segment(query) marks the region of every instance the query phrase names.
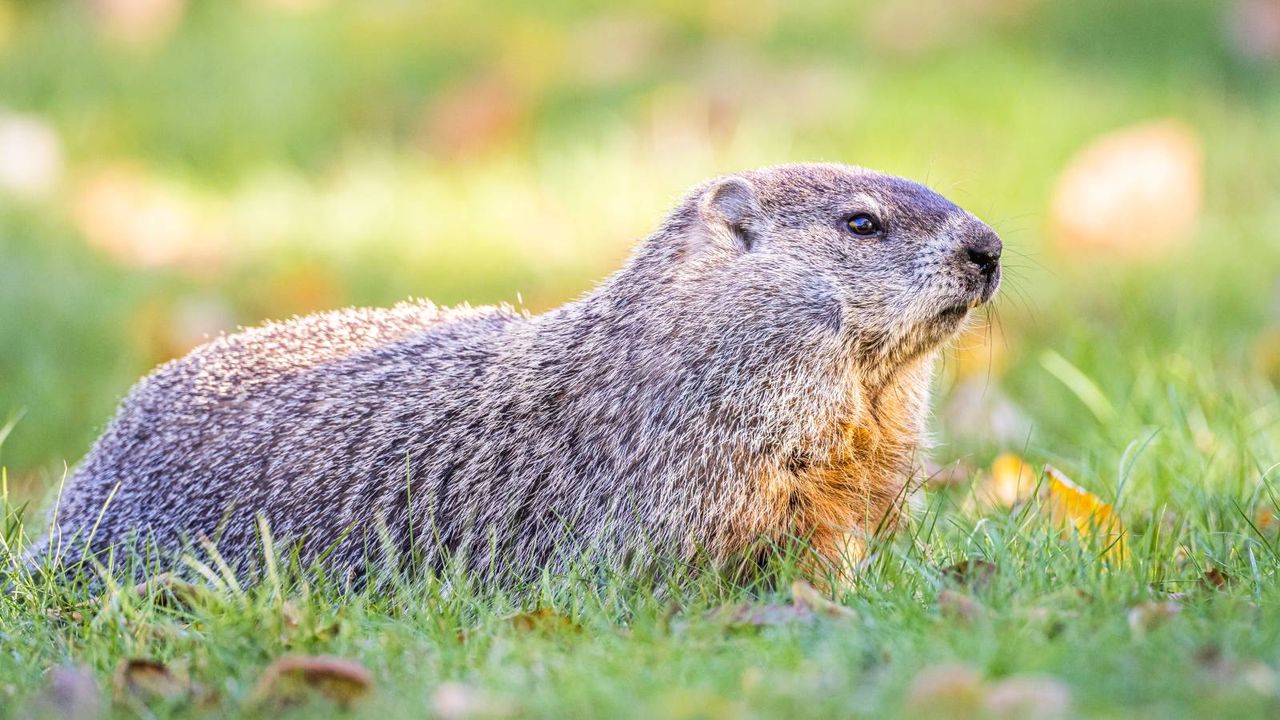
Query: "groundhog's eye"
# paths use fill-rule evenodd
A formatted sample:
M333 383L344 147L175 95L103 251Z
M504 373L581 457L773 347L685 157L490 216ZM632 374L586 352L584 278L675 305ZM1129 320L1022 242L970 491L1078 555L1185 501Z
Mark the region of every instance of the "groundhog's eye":
M847 222L847 226L850 231L856 235L863 236L868 236L876 234L881 231L881 226L878 220L874 216L864 213L860 213L851 217Z

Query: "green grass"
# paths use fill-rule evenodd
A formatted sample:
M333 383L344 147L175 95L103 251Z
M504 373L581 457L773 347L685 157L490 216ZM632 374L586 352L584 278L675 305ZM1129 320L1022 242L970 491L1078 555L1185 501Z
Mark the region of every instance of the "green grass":
M102 38L82 5L0 2L0 107L34 115L59 133L66 161L61 181L35 201L0 194L0 538L0 718L24 716L45 697L50 669L83 664L106 697L123 661L155 659L200 688L168 699L125 692L108 707L120 717L343 713L326 699L281 711L254 698L262 670L284 654L328 654L356 660L373 673L373 688L352 710L365 716L418 717L469 697L494 714L534 717L870 717L963 713L988 692L961 678L948 692L921 670L959 662L991 686L1029 675L1052 678L1070 691L1073 715L1101 717L1274 716L1280 713L1280 542L1258 514L1280 500L1280 195L1280 72L1234 53L1222 17L1232 3L1179 0L966 3L929 45L902 50L869 3L636 3L623 10L586 0L416 3L348 2L290 15L243 2L192 0L174 36L150 49L120 48ZM767 581L742 588L712 575L658 587L622 578L550 578L518 595L475 588L463 577L393 578L377 590L349 590L299 571L238 591L204 577L198 598L178 603L165 592L48 583L15 571L14 553L44 525L42 512L132 381L191 342L207 311L217 329L346 304L386 304L416 294L444 303L521 300L535 311L560 303L612 270L686 187L720 171L794 160L846 160L925 180L993 224L1006 241L1006 286L990 315L990 361L964 349L944 352L936 398L937 459L979 469L957 488L927 493L927 510L882 548L840 600L854 617L793 619L790 563L781 559ZM1047 210L1060 170L1091 138L1118 127L1169 116L1193 126L1205 148L1205 207L1191 245L1142 262L1055 245ZM94 247L82 199L103 168L133 172L134 181L225 234L214 264L143 266ZM1054 466L1116 508L1128 532L1129 560L1108 560L1093 540L1062 536L1035 502L1012 511L980 508L971 497L994 456L1006 450ZM459 90L487 82L500 89L479 104L508 117L460 152L432 134L431 121ZM1027 419L1014 435L956 419L962 383L976 381ZM988 584L951 580L943 568L978 559L998 568ZM548 607L572 621L529 633L511 616ZM600 46L634 59L604 71L573 53ZM745 605L783 622L748 628L724 619ZM1166 602L1180 610L1156 623L1147 604Z
M1280 659L1280 587L1275 580L1276 540L1254 532L1246 516L1251 509L1213 501L1206 493L1191 511L1169 517L1128 514L1137 527L1127 562L1101 560L1102 547L1063 537L1048 526L1037 504L975 518L960 508L964 493L935 496L929 510L895 540L879 548L854 588L839 597L852 611L850 618L800 617L776 610L777 623L762 626L730 621L725 607L788 605L791 564L781 559L764 580L743 588L711 575L658 584L587 574L589 579L552 577L514 594L473 588L464 576L389 578L378 591L346 591L312 574L283 571L246 590L230 586L214 568L193 598L157 585L144 590L108 585L91 593L17 573L0 607L0 677L6 715L40 691L44 669L74 660L109 679L124 659L158 660L199 689L170 698L125 690L115 707L120 716L262 713L255 687L266 664L288 654L336 654L363 664L377 678L370 693L354 707L370 716L417 717L437 706L440 685L461 685L500 714L533 717L593 716L610 717L878 717L901 714L926 691L910 687L921 668L950 663L966 664L991 682L1025 675L1050 676L1070 687L1074 714L1149 717L1271 715L1280 705L1272 670ZM983 560L997 568L989 581L949 575L944 569L964 560ZM968 695L941 691L928 705L948 716L964 711ZM531 629L510 618L543 607L564 616ZM340 712L318 696L291 711L298 717ZM1145 603L1177 602L1177 614L1143 616ZM1211 566L1227 579L1221 589L1203 578ZM975 606L959 608L944 592L970 598ZM10 507L6 543L18 540Z

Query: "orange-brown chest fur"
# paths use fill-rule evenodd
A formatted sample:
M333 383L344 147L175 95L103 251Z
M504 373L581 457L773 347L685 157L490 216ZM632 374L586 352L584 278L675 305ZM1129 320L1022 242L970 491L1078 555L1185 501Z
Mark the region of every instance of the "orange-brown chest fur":
M776 538L793 537L807 538L815 551L827 561L843 566L860 556L867 538L878 531L894 529L901 517L910 489L908 485L924 435L923 428L928 396L929 367L925 365L906 372L894 382L846 407L846 414L829 418L822 431L788 461L766 472L759 485L766 508L756 519L764 522L763 534Z

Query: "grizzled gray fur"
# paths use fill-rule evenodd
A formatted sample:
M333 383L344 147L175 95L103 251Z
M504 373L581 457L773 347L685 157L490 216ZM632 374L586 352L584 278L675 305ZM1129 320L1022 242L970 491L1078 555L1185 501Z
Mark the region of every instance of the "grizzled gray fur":
M732 562L760 541L807 536L821 563L856 557L866 533L895 519L923 436L932 358L973 307L991 298L999 282L1000 241L989 227L937 194L913 182L849 166L813 164L768 168L715 179L693 190L616 273L578 300L537 316L502 307L442 309L425 302L313 315L225 336L157 369L134 388L66 487L49 534L34 554L105 557L143 542L170 552L207 537L233 567L246 567L259 549L258 518L302 557L355 576L413 553L435 563L452 556L480 574L502 567L524 576L558 567L568 552L629 566L663 558Z

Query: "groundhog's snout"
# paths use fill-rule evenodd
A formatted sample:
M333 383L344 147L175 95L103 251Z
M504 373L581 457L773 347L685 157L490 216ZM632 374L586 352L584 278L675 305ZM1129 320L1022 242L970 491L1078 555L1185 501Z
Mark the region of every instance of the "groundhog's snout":
M999 236L991 229L983 225L969 233L962 243L960 250L962 263L979 279L981 291L981 303L989 300L994 294L1000 279L1000 258L1003 246Z

